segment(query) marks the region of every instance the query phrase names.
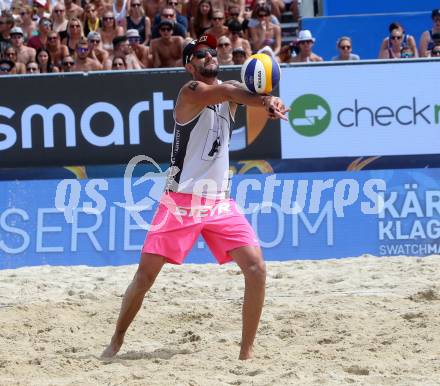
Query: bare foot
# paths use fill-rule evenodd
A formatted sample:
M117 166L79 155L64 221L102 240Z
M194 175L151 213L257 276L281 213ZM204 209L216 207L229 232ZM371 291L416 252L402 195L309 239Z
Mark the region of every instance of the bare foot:
M110 343L101 355L101 358L111 358L115 356L117 354L121 347L123 343L123 337L118 338L118 337L113 336Z
M245 360L252 359L253 357L253 351L251 347L251 349L244 350L246 349L241 349L239 357L239 360Z

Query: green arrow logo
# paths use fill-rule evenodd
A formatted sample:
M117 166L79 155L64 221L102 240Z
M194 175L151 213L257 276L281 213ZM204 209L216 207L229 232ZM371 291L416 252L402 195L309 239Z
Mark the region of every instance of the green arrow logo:
M331 112L329 104L320 96L313 94L306 94L299 97L293 101L290 107L289 118L289 123L295 131L302 135L310 137L319 135L326 130L330 123L331 119Z

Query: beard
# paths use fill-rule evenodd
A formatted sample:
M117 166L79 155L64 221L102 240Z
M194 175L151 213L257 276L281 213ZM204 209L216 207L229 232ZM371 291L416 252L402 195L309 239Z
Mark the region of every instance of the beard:
M218 65L214 68L210 69L206 68L203 66L197 66L196 68L199 74L202 76L206 78L215 78L218 74L219 70L219 66Z

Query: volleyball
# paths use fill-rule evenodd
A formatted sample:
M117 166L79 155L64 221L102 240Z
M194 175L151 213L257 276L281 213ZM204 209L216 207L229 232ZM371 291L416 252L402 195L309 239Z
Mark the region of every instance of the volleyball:
M281 74L280 67L276 60L273 57L263 53L259 53L250 56L243 64L241 70L241 77L242 81L250 92L261 94L268 94L279 85L280 75Z

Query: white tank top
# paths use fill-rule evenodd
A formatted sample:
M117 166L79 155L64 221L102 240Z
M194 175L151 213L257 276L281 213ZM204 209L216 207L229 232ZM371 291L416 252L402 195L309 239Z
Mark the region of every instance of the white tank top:
M170 191L201 195L212 198L223 198L228 196L230 183L229 166L229 143L231 131L231 121L233 122L228 101L220 104L205 107L199 114L190 121L184 124L175 123L174 130L174 136L170 167L167 180L166 190Z

